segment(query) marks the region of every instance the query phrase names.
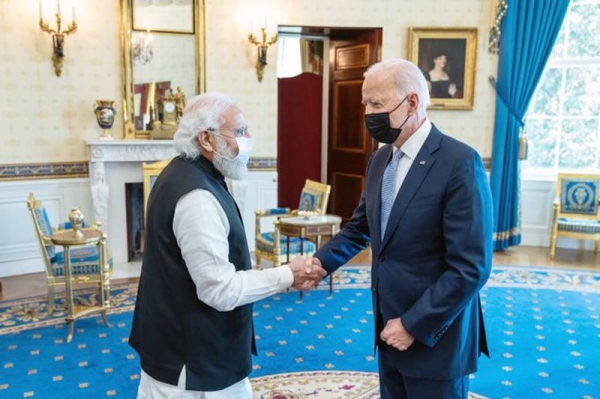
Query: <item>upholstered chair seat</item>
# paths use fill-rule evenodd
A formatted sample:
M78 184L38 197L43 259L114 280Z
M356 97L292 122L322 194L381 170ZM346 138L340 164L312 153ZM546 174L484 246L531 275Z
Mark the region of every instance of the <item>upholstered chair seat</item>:
M72 249L70 252L70 256L72 275L96 274L100 273L99 257L98 248L95 246L87 246ZM64 276L64 252L57 252L51 260L51 266L54 276ZM112 267L112 258L109 261Z
M305 254L312 254L317 250L314 242L307 240L303 240L297 237L289 237L290 256L297 256L301 251ZM263 253L273 251L274 245L274 233L262 233L258 240L256 242L257 251ZM280 255L287 258L288 237L282 235L280 238Z
M312 255L316 251L316 247L315 243L308 239L304 239L296 237L289 237L279 234L279 226L277 222L272 224L272 231L262 231L262 220L267 217L276 221L282 218L301 215L321 215L325 213L331 188L329 185L317 182L307 179L300 196L298 209L292 210L289 208L273 208L262 211L259 210L255 211L256 217L255 252L257 268L260 268L262 259L270 260L276 266L286 263L288 259L292 259L301 254L308 256ZM288 242L289 244L289 255L288 252ZM275 237L279 237L278 241Z
M600 221L594 221L580 220L564 218L559 218L557 222L558 222L558 230L560 231L577 233L588 234L600 234Z

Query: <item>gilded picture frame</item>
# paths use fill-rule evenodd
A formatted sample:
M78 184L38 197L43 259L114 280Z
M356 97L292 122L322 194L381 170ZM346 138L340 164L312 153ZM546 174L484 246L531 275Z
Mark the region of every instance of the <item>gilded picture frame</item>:
M430 89L431 103L428 109L449 110L472 110L474 106L474 89L476 62L477 40L477 28L410 27L408 38L408 59L419 67L427 80Z

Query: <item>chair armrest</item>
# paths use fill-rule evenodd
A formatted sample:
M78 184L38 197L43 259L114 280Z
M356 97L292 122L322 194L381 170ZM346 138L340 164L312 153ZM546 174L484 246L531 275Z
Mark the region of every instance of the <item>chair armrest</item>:
M290 208L279 207L281 208L272 208L264 210L265 211L257 210L255 212L255 233L256 237L260 236L261 232L261 218L266 217L285 217L292 216Z
M554 216L556 217L560 208L561 203L560 202L560 198L556 197L553 202L553 211L555 215Z
M52 241L50 236L43 235L41 238L44 246L51 246L55 244Z
M557 229L558 216L560 207L560 200L557 196L553 202L553 208L552 223L551 227L553 231Z

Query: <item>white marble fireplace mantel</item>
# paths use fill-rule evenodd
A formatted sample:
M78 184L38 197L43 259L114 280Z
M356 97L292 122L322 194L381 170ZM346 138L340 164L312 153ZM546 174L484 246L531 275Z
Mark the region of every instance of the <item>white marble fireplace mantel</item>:
M118 162L136 162L158 161L173 157L177 154L173 148L172 140L87 140L86 143L90 148L90 163Z
M108 235L108 239L113 257L113 263L127 263L127 223L125 197L125 183L143 182L142 162L153 162L171 158L177 155L170 140L96 140L85 141L90 150L90 180L95 220L100 220L103 225L103 229Z

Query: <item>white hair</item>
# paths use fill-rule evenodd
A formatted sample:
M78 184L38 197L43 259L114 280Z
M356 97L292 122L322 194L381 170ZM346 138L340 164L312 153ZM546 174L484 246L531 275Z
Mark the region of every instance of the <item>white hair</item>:
M181 155L189 159L194 159L201 155L197 138L200 133L207 130L218 130L225 121L223 115L225 111L231 107L236 105L234 101L226 95L221 93L203 93L192 98L188 103L179 122L178 128L174 136L174 140L173 144L176 151Z
M382 61L372 65L364 74L365 78L372 74L377 74L381 72L386 72L392 77L397 88L401 98L411 93L417 93L419 100L419 111L426 115L426 110L430 103L429 89L425 78L422 71L416 65L409 61L402 59L392 59L390 60Z

